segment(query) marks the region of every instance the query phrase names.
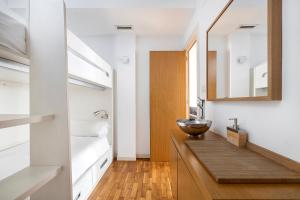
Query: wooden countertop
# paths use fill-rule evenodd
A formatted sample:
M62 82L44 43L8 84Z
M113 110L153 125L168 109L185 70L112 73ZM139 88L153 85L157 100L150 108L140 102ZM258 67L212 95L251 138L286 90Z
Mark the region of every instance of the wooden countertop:
M173 130L173 132L171 135L172 140L177 150L180 155L193 178L197 186L207 199L219 200L250 199L276 199L280 200L287 199L300 199L300 184L218 184L199 161L193 153L187 146L184 142L188 139L187 135L180 130ZM224 140L224 138L212 132L208 132L205 136L204 140Z

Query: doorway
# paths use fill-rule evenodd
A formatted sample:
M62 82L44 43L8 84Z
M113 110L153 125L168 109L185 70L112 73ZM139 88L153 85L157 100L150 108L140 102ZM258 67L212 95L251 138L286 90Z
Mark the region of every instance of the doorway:
M170 146L171 140L170 135L172 131L177 128L176 121L178 119L186 117L186 90L187 88L186 83L187 73L186 66L186 51L152 51L150 54L150 139L151 161L170 161Z
M187 94L188 100L187 99L188 109L188 114L192 114L196 115L197 106L198 88L198 69L197 71L198 65L198 45L197 40L194 40L189 47L188 49L187 47L187 57L188 63L187 61L188 77L188 96Z

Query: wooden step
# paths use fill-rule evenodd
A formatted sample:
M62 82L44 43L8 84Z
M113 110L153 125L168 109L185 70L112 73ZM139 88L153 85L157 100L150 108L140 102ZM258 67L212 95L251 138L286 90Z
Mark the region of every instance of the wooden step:
M0 200L22 200L29 196L38 190L43 186L56 177L60 173L62 168L59 166L30 166L20 171L15 174L4 179L0 183Z
M53 114L37 115L31 115L33 116L25 115L19 115L1 114L0 117L0 128L5 128L17 126L33 123L37 123L47 121L55 119Z

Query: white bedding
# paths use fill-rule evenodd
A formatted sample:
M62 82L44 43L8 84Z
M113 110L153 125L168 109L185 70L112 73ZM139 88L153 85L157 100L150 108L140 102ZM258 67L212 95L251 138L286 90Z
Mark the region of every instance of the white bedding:
M71 134L72 136L83 137L96 137L103 138L107 136L109 132L109 125L107 121L102 121L98 119L90 120L83 120L75 119L77 120L72 119L71 121L70 119L70 126Z
M82 137L72 136L72 180L74 184L82 174L88 169L102 156L109 150L110 146L106 137L105 138L89 137Z
M25 55L27 53L26 40L26 29L25 25L5 13L0 11L0 46L7 48L19 54Z

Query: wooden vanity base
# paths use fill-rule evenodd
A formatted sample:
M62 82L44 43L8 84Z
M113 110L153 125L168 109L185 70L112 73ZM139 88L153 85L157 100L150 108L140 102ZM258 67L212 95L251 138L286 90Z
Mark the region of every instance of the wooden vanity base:
M205 167L198 159L185 143L187 138L186 134L179 130L174 130L171 136L173 148L172 149L172 157L171 166L172 176L171 178L172 182L171 184L173 192L177 192L177 199L180 200L203 200L211 200L248 199L275 199L279 200L290 199L300 199L300 184L223 184L217 183L215 179L211 176ZM204 140L221 140L226 141L225 139L209 131L205 136Z

